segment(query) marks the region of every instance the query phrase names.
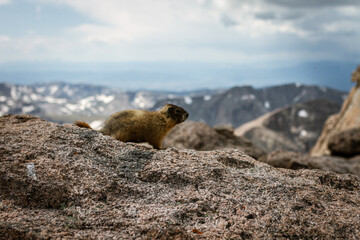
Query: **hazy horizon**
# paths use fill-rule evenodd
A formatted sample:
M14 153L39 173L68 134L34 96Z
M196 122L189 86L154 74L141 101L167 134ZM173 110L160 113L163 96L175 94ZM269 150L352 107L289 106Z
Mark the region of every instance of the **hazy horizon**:
M258 88L293 83L299 83L307 85L316 85L329 87L344 91L349 91L354 84L351 81L351 74L357 64L353 63L322 62L314 63L307 63L290 66L280 66L277 68L269 68L265 66L253 66L247 65L204 63L176 63L172 62L164 63L155 63L89 63L75 64L53 63L44 63L0 64L0 82L5 82L17 84L31 84L45 82L66 82L70 83L98 85L116 88L129 91L138 90L167 91L189 91L203 89L224 89L236 86L242 86L246 85Z

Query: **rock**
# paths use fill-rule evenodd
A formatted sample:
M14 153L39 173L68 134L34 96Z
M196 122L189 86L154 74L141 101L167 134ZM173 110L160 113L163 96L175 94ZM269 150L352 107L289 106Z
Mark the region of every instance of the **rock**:
M204 123L191 121L187 121L174 127L170 132L164 139L163 146L167 148L171 147L175 147L181 149L194 149L199 151L203 151L216 150L228 148L236 148L244 152L252 157L256 159L265 154L262 150L243 137L238 137L234 135L234 130L232 126L226 125L220 125L213 128Z
M331 153L331 155L335 155L347 157L354 157L352 156L360 155L360 128L353 128L355 129L351 129L344 131L340 132L331 136L328 143L328 147Z
M353 164L352 170L351 172L355 174L357 173L360 173L360 155L358 155L352 158L348 159L347 159L349 163ZM356 174L358 175L360 174Z
M353 71L352 77L352 81L356 83L358 88L360 85L360 64L354 72Z
M355 158L350 161L347 159L341 157L329 156L323 156L313 157L306 154L288 151L278 150L269 154L258 159L259 161L264 162L278 168L295 169L293 170L302 169L319 169L327 171L330 171L342 174L349 173L354 174L360 176L360 158Z
M70 124L59 125L29 116L5 115L0 120L0 239L207 239L356 239L360 234L359 223L360 207L360 180L358 176L347 174L342 175L318 170L299 170L277 169L255 160L236 149L209 151L179 150L175 148L159 151L137 144L121 142L92 130L82 129Z
M328 145L331 136L343 131L354 128L360 128L360 69L360 65L352 75L352 81L356 82L356 86L352 88L346 100L345 100L339 113L329 117L324 125L323 130L320 136L315 145L312 149L310 153L313 156L330 155L330 151Z
M323 99L319 99L297 104L276 110L253 121L246 123L235 130L235 134L246 138L268 153L270 153L276 150L285 150L305 153L309 151L315 143L321 132L322 127L328 116L339 111L340 106L330 101Z
M213 127L215 131L222 135L228 137L228 138L232 138L236 137L234 135L234 130L235 130L233 126L231 125L223 124L219 124L221 125L217 125Z
M304 161L301 159L302 155L301 153L279 150L275 151L260 158L259 157L259 161L264 162L277 168L281 168L292 169L296 170L299 169L307 169L307 161Z

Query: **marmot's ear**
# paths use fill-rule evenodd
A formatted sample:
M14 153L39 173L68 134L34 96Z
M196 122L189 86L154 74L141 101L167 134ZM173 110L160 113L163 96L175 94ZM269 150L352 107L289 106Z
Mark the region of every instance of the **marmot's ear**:
M174 108L171 106L169 106L167 110L166 116L167 118L171 118L173 116Z

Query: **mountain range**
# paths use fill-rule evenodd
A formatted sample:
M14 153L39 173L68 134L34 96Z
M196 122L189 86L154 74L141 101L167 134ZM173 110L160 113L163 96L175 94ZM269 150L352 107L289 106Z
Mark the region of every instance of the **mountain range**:
M49 82L29 85L18 85L6 83L0 83L0 115L11 113L16 114L31 114L49 120L60 123L78 120L85 120L91 122L93 126L101 124L109 115L115 112L127 109L139 109L156 110L166 103L172 103L184 107L190 114L189 120L204 122L211 126L222 124L228 124L236 127L246 122L250 121L275 109L315 99L324 98L340 105L346 96L345 92L325 87L296 84L289 84L257 89L249 86L235 87L225 90L221 89L179 92L155 91L125 91L108 87L80 84L72 84L61 82Z
M278 149L287 150L305 153L309 152L316 142L321 132L325 122L329 116L338 113L340 109L340 105L331 101L324 99L315 99L303 103L299 103L275 110L256 119L245 123L235 130L235 135L244 137L252 142L264 151L269 153Z
M325 99L340 105L346 97L346 93L334 89L318 86L313 86L297 84L288 84L278 86L256 89L250 86L238 87L234 87L220 94L192 97L186 96L181 98L165 99L159 100L152 109L156 109L168 102L184 107L190 114L189 120L204 122L211 126L222 124L227 124L236 127L272 111L276 109L316 99Z

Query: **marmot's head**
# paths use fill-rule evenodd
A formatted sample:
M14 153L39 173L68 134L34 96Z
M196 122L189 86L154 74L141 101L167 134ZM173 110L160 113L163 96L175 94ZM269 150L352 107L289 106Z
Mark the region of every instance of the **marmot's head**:
M165 106L161 108L160 112L165 113L167 118L171 118L173 119L178 123L184 122L188 117L189 115L187 111L180 107L172 104L166 104Z

